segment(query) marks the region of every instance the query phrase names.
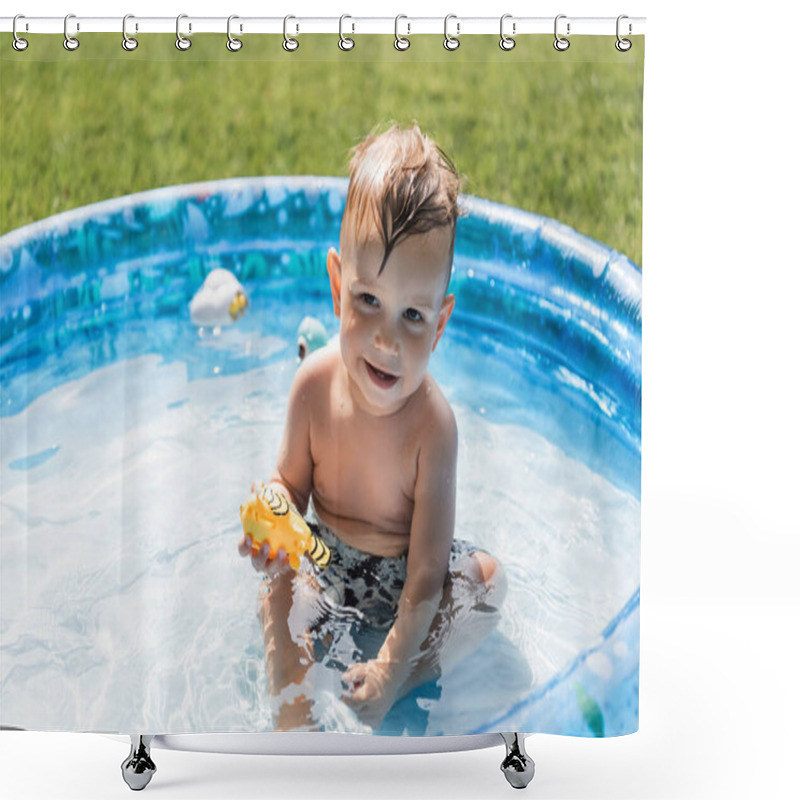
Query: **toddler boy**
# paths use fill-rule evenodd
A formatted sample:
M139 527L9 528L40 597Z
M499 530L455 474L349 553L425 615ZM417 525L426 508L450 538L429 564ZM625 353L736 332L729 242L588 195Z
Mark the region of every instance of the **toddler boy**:
M416 125L369 136L352 150L348 193L340 234L340 253L330 248L327 265L335 314L341 321L339 342L310 354L299 367L290 392L285 430L270 485L298 508L333 552L330 567L318 573L290 570L283 552L269 553L267 546L253 556L249 536L239 542L239 552L270 577L260 605L270 695L279 698L276 730L313 726L313 691L302 684L315 659L311 632L322 604L306 601L316 593L337 605L355 609L386 636L375 658L350 666L343 674L343 699L364 722L376 728L396 700L476 648L496 625L507 584L502 568L491 555L454 538L458 433L454 413L427 368L452 312L456 297L447 293L452 264L460 182L452 162Z

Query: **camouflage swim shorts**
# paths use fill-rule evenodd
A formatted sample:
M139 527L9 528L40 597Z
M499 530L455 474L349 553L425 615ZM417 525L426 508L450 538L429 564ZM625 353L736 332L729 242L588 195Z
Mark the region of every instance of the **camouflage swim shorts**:
M306 520L313 532L321 538L331 551L331 561L327 568L318 572L317 579L327 600L338 608L356 609L360 618L373 628L388 629L393 623L397 612L399 600L407 577L407 555L396 557L387 557L370 554L352 547L341 541L329 527L317 519ZM449 570L453 570L454 565L463 557L479 549L462 539L454 539L449 558Z

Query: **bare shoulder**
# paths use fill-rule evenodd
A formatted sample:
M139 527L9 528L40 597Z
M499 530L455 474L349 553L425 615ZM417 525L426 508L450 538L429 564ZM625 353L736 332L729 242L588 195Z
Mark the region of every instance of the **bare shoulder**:
M311 398L329 387L337 365L340 359L338 348L329 345L311 353L302 361L296 373L292 387L292 393L311 393ZM307 397L303 399L311 399Z
M442 456L453 457L457 449L458 437L456 418L452 408L441 389L431 375L427 375L421 389L421 406L418 412L419 414L422 451L432 455L437 453Z

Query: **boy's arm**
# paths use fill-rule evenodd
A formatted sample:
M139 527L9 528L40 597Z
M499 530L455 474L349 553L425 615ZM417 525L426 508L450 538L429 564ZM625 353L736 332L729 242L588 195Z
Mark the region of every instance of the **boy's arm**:
M397 618L375 660L381 674L378 679L383 683L382 692L388 694L389 705L412 671L421 646L427 638L433 621L438 610L447 573L455 523L457 428L452 410L447 406L434 426L435 432L426 437L420 450L408 560L407 579L399 601ZM358 679L360 665L354 665L350 676Z
M313 465L310 442L310 425L312 400L315 380L318 376L317 360L309 357L299 367L290 391L288 402L287 418L275 468L270 479L270 487L285 494L303 515L306 511L312 483Z

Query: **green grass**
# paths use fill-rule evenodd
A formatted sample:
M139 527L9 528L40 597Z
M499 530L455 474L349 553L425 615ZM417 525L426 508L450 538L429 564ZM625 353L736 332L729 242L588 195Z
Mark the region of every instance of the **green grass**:
M301 47L294 55L283 52L278 36L247 36L241 53L229 54L220 36L196 36L191 50L179 54L170 35L141 36L138 50L127 54L116 35L86 34L77 52L68 54L55 36L32 36L26 53L0 48L0 234L69 208L155 187L238 176L296 174L347 175L347 151L379 122L416 120L444 148L467 179L466 192L556 218L641 262L642 118L643 39L637 38L630 54L617 53L611 37L574 37L572 47L563 55L552 48L552 37L523 37L509 54L501 51L494 36L464 38L458 52L445 52L440 37L416 37L406 54L393 50L391 36L357 37L353 52L340 53L334 36L301 35Z

